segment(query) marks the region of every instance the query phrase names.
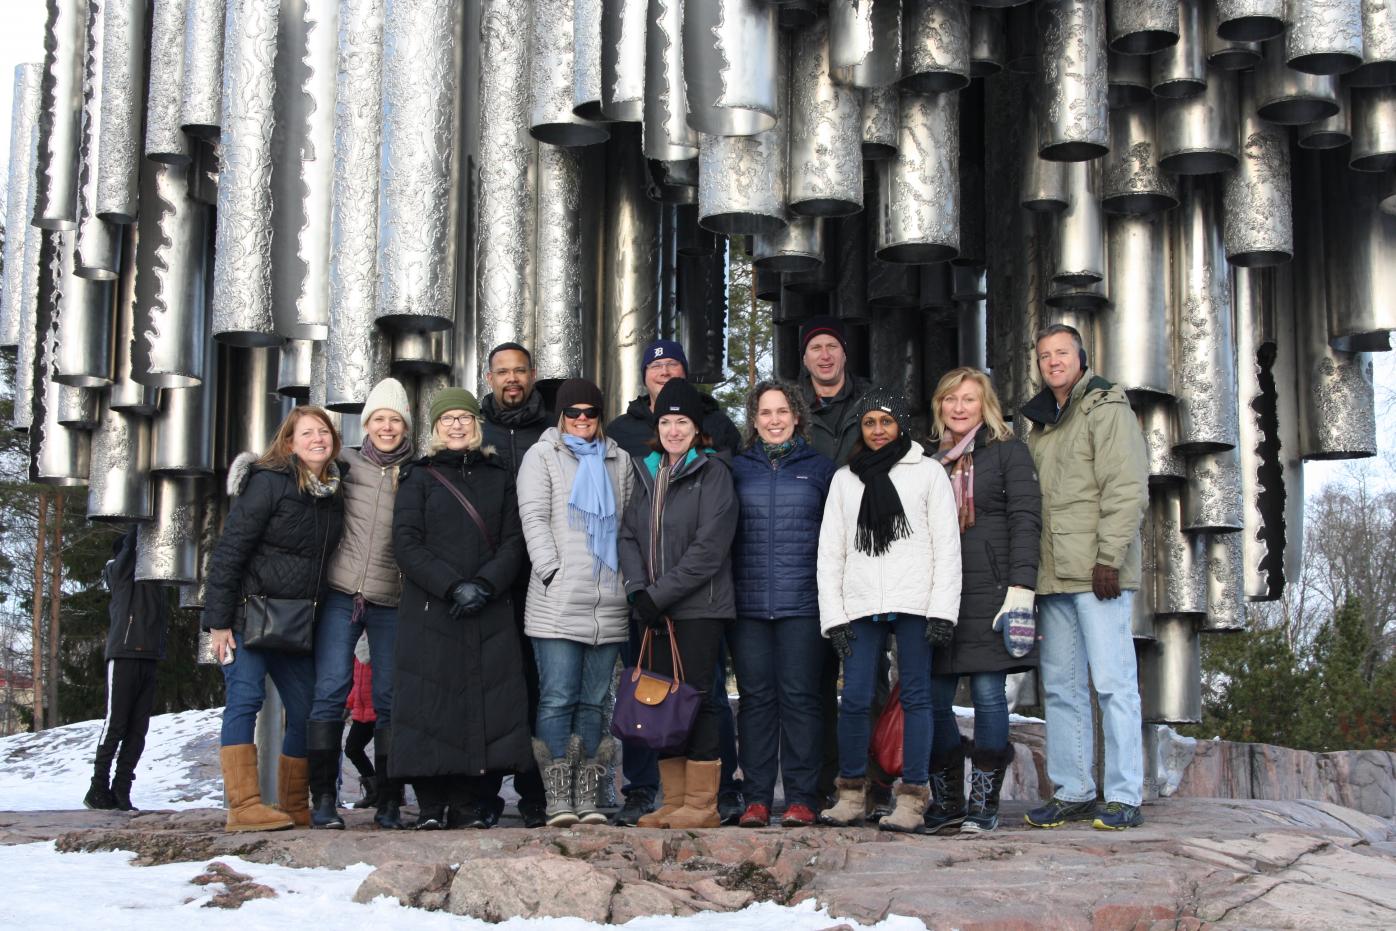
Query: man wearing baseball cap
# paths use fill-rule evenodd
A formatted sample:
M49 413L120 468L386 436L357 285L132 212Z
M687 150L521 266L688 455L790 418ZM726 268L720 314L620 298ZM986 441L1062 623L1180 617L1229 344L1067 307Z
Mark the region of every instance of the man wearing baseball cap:
M814 448L840 466L847 464L859 434L856 406L858 400L873 387L870 381L847 372L847 339L842 322L832 316L814 316L801 325L800 338L804 374L799 381L799 387L811 410L810 438Z
M665 383L674 378L687 378L688 363L682 345L674 340L656 339L645 345L642 358L645 393L633 400L625 411L606 426L606 433L634 458L643 459L651 450L648 444L653 437L653 403ZM711 438L715 449L736 452L740 447L740 432L711 396L701 392L703 415L699 428Z

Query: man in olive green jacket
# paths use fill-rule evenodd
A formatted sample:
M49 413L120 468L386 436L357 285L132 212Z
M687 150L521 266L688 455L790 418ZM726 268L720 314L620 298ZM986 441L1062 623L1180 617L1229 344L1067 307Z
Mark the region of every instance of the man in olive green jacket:
M1141 574L1140 526L1148 503L1148 465L1144 439L1123 389L1090 371L1080 334L1072 327L1055 323L1041 331L1035 343L1039 370L1046 388L1021 408L1032 427L1027 441L1037 467L1042 492L1043 520L1037 591L1042 640L1040 658L1047 731L1047 769L1055 790L1051 801L1026 815L1029 825L1053 828L1073 820L1091 820L1098 829L1122 829L1141 825L1143 767L1140 701L1131 629L1132 602ZM1097 812L1090 686L1093 682L1099 699L1105 743L1105 808Z

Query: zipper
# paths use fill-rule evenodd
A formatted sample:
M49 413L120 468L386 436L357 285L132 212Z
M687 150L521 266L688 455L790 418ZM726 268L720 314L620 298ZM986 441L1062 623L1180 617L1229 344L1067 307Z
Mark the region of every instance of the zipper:
M133 628L134 619L134 615L128 615L128 622L124 637L123 638L123 645L129 645L129 638Z
M775 583L774 560L774 515L776 499L776 488L779 466L777 462L770 462L771 467L768 486L769 490L768 499L768 538L766 547L768 567L767 585L768 599L768 620L774 620L774 591Z

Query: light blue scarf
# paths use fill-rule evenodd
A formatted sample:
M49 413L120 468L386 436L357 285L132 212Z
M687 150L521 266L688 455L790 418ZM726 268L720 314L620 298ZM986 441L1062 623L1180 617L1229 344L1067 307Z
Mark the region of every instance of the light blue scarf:
M569 499L569 526L575 529L584 529L587 536L587 548L594 560L594 576L600 578L603 566L613 574L618 571L617 520L615 495L610 478L604 464L606 445L602 440L585 441L573 435L563 435L563 441L578 459L579 468Z

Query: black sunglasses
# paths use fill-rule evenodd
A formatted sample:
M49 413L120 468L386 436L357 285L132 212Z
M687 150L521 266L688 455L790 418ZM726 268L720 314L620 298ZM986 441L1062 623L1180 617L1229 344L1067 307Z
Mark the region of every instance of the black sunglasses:
M582 408L573 406L565 408L562 412L564 416L570 419L598 419L600 416L600 411L593 407L588 407Z

